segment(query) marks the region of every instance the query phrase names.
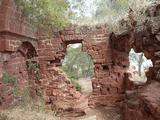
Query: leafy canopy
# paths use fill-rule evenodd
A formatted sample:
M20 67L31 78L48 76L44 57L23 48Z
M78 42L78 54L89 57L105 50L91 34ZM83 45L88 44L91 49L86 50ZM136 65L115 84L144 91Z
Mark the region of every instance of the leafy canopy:
M69 22L67 17L69 13L69 3L65 0L15 0L16 3L18 8L22 9L23 14L32 25L40 27L46 27L50 29L55 28L59 29L65 27L68 23Z

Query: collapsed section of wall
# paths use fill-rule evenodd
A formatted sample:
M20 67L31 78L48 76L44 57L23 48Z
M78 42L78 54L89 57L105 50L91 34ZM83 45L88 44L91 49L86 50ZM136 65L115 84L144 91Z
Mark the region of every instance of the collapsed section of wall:
M159 33L160 28L159 15L160 6L159 4L155 4L153 5L148 8L146 13L148 17L145 24L140 25L135 27L134 33L133 31L127 31L126 33L120 34L112 34L111 39L111 43L114 53L113 51L113 56L116 54L116 56L123 56L124 60L118 62L123 63L124 61L128 62L130 60L127 60L129 55L129 52L132 47L137 52L143 52L145 56L149 59L151 59L153 63L153 67L148 70L150 71L146 73L147 75L147 83L144 85L138 85L133 83L129 76L132 74L125 73L125 79L124 86L125 92L124 109L124 119L127 120L156 120L160 119L160 111L159 106L160 102L159 101L160 99L159 88L158 88L160 84L159 81L159 68L160 70L159 61L159 47ZM115 53L121 52L123 54L117 54ZM129 66L129 64L126 64L127 69Z

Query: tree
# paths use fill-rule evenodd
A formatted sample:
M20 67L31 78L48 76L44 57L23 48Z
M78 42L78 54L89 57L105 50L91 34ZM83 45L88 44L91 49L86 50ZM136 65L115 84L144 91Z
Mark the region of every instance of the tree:
M75 48L70 47L69 49L68 47L66 58L65 56L65 60L63 64L63 69L71 79L77 79L82 78L93 77L94 72L93 63L93 62L90 56L86 53L81 51L81 47Z
M60 29L64 27L68 24L69 20L68 22L69 7L70 9L69 3L65 0L15 0L15 4L16 3L18 8L22 9L23 14L32 25L40 27L47 27L49 29Z
M142 70L142 65L144 61L143 57L143 53L138 56L139 57L138 62L138 71L140 77L142 75L141 68Z
M127 10L129 6L128 7L129 0L101 0L97 3L97 7L98 6L94 16L99 19L102 19L100 18L108 16L110 15L114 16L118 16L119 14L123 14Z

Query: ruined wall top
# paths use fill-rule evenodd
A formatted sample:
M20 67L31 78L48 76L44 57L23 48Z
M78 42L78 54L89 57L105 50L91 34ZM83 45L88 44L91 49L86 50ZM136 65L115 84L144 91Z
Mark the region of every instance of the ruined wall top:
M0 7L0 32L7 32L12 33L23 36L31 38L35 38L35 32L33 28L25 19L23 16L21 11L17 9L16 4L15 6L14 0L2 0Z

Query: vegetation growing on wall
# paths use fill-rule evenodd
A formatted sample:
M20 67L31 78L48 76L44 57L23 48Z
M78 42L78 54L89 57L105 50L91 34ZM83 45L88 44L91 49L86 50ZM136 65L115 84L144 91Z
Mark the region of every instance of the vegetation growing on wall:
M38 63L29 61L28 62L27 66L29 71L31 71L33 75L35 80L39 81L41 77L40 74L40 67Z
M10 73L5 72L4 74L3 72L2 81L4 84L9 84L13 86L17 86L18 85L18 81L16 77L12 75L8 74Z
M81 25L86 24L84 25L89 25L93 26L97 24L104 24L104 23L108 24L111 29L111 31L119 31L116 29L119 29L119 21L122 19L126 19L124 20L128 21L128 17L129 9L131 9L133 10L135 19L139 22L137 23L142 23L144 19L144 14L146 6L157 0L81 0L84 1L87 3L89 3L89 1L92 1L92 5L89 6L90 11L88 11L88 12L92 11L89 17L87 12L83 12L80 16L80 18L78 17L75 22L76 23ZM82 11L88 9L82 4L83 6L80 5L76 7L78 11L79 7L82 9L84 9L80 11ZM73 4L76 1L72 0L70 1L74 1Z
M140 22L143 17L141 17L144 11L142 9L150 3L156 0L103 0L80 0L82 1L76 0L15 0L16 4L17 4L18 8L22 9L24 17L25 15L27 19L27 20L34 25L37 26L45 28L48 30L58 29L59 30L63 28L69 24L71 22L77 24L84 24L91 25L107 23L110 25L114 24L115 25L118 21L126 16L127 16L130 7L136 13L135 16Z

